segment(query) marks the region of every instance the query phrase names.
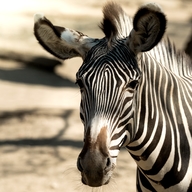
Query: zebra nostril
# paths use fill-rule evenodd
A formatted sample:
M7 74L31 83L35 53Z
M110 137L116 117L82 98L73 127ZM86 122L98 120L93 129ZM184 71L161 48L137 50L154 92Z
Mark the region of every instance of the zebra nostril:
M111 161L109 157L108 156L106 166L109 167L111 165Z
M77 162L77 167L80 172L84 171L83 170L83 168L81 162L81 158L79 156Z
M108 157L106 161L106 165L105 170L108 171L111 169L111 159Z

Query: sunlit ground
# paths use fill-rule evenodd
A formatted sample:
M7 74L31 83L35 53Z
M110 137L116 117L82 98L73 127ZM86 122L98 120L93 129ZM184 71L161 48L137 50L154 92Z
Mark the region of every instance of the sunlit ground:
M80 183L80 175L76 168L76 159L82 148L83 128L79 118L79 106L80 98L79 91L75 84L75 75L82 62L81 58L77 58L65 61L52 72L48 72L29 66L27 61L29 61L40 56L53 59L54 57L44 51L38 44L33 34L33 15L38 12L42 13L55 24L66 27L78 30L92 37L101 38L103 35L98 26L102 18L102 5L107 1L89 0L80 1L76 0L0 0L0 91L1 95L0 100L0 192L62 192L66 191L73 192L109 192L113 191L118 192L135 192L135 163L125 150L121 151L116 169L111 182L109 186L105 186L97 189L88 188ZM175 41L177 47L181 49L184 47L191 30L191 24L190 24L192 1L180 0L154 0L159 3L166 14L169 22L167 31L172 41ZM148 2L147 0L118 0L129 15L133 16L138 7L142 4ZM13 53L16 53L20 60L18 63L13 58Z

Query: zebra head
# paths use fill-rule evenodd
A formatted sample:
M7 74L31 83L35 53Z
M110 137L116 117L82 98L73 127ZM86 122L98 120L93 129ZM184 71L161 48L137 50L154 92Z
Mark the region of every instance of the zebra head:
M165 31L166 23L165 17L158 6L154 4L148 4L140 8L135 15L133 21L125 14L121 7L114 3L109 3L103 8L104 18L101 24L101 28L106 36L101 39L95 39L87 36L80 32L65 28L55 26L41 14L35 15L35 23L34 30L36 38L45 49L57 57L63 59L71 58L77 56L82 57L83 63L76 75L78 84L80 88L81 94L80 116L84 126L84 145L77 161L77 166L82 176L82 182L87 185L94 187L102 186L109 182L113 171L120 148L129 144L134 138L135 131L134 128L134 119L137 114L134 114L134 109L136 105L135 96L140 83L140 79L142 72L139 67L138 60L138 54L152 49L161 39Z

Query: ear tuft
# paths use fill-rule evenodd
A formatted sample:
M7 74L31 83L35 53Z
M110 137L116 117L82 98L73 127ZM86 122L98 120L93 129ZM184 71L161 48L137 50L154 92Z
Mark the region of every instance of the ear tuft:
M34 15L34 22L36 23L40 21L42 19L44 19L44 14L40 13L38 13Z

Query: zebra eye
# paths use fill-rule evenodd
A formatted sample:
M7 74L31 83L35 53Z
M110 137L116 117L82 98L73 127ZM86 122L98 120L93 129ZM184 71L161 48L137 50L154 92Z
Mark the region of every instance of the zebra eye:
M129 83L129 87L132 89L136 89L138 85L138 80L133 80Z
M77 78L76 84L78 84L79 88L81 89L85 88L84 87L82 80L78 79Z

